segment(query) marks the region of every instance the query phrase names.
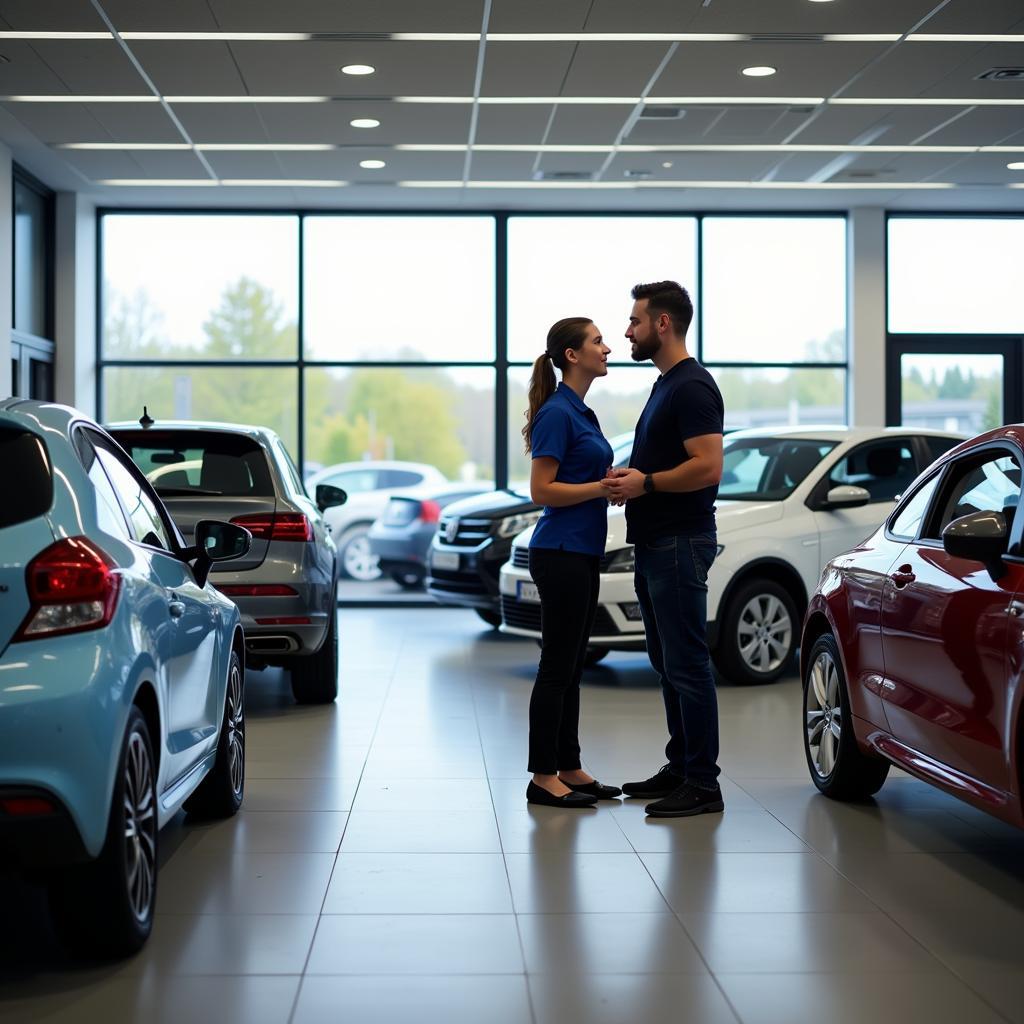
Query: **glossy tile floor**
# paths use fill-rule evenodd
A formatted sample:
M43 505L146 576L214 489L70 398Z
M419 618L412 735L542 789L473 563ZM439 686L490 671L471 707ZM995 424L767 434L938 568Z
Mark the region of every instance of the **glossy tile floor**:
M297 708L279 672L255 673L249 680L249 764L245 808L234 821L198 827L177 821L164 832L156 931L141 956L117 966L69 965L52 944L33 890L15 888L4 900L0 976L0 1019L6 1021L96 1021L392 1024L580 1024L864 1022L1024 1022L1024 836L896 772L872 805L842 806L815 795L802 760L798 680L756 690L720 687L726 814L679 821L646 821L642 801L579 812L527 807L524 799L526 711L537 654L535 645L486 632L472 613L438 609L342 609L342 696L332 708ZM664 733L660 697L643 658L615 654L585 677L583 738L586 766L603 781L620 783L660 767Z

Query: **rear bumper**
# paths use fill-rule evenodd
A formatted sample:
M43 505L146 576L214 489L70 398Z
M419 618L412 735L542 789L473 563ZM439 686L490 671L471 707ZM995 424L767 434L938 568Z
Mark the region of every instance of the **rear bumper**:
M381 568L413 566L425 571L428 548L437 526L421 524L414 529L396 529L374 526L369 533L368 537L372 554L378 557Z
M38 789L18 787L0 787L0 867L27 870L61 867L84 862L90 859L80 833L68 810L51 793ZM27 816L15 815L3 812L3 801L10 798L43 798L54 803L53 813Z

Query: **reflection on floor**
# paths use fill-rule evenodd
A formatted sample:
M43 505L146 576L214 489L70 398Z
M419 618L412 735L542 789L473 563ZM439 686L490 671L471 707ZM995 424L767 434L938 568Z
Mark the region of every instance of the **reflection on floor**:
M841 806L817 796L809 783L801 749L799 687L795 678L761 690L721 687L726 814L681 821L646 821L641 800L580 813L526 807L525 715L538 650L534 644L487 632L472 613L453 610L342 609L342 697L329 708L296 708L279 672L250 676L248 785L244 811L232 822L194 827L180 821L165 831L156 931L142 955L117 966L68 965L47 935L34 891L18 887L4 900L0 1016L5 1022L309 1022L453 1024L572 1024L872 1022L1024 1021L1024 836L899 773L892 775L873 806ZM600 780L618 783L659 767L664 738L660 697L644 658L615 654L585 677L583 742L586 765Z

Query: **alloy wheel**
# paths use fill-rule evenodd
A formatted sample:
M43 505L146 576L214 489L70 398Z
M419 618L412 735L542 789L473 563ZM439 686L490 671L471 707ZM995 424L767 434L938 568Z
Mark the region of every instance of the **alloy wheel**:
M806 687L805 714L808 747L814 769L820 778L827 778L834 770L841 735L842 717L838 671L830 652L822 651L817 656L811 668L810 684Z
M771 594L761 594L752 598L743 608L737 624L737 638L739 653L747 667L755 673L769 673L778 669L790 655L793 630L792 620L783 602Z
M137 731L130 735L124 770L124 828L126 879L129 903L136 920L141 923L147 921L151 913L155 889L156 865L156 815L151 757L143 738Z
M241 670L237 661L232 660L228 683L226 716L227 720L227 744L229 775L233 792L236 798L241 794L244 785L245 771L245 734L244 701Z
M378 579L381 575L377 556L372 554L369 539L364 533L355 537L345 545L343 556L343 564L345 571L351 578L363 582L368 582Z

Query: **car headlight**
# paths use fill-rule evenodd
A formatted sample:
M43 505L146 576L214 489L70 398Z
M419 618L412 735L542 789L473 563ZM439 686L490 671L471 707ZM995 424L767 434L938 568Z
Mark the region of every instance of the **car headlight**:
M633 546L629 546L622 549L615 554L610 561L606 570L608 572L634 572L635 566L635 550Z
M503 518L498 525L497 536L504 538L515 536L537 523L542 516L542 512L537 511L519 514Z

